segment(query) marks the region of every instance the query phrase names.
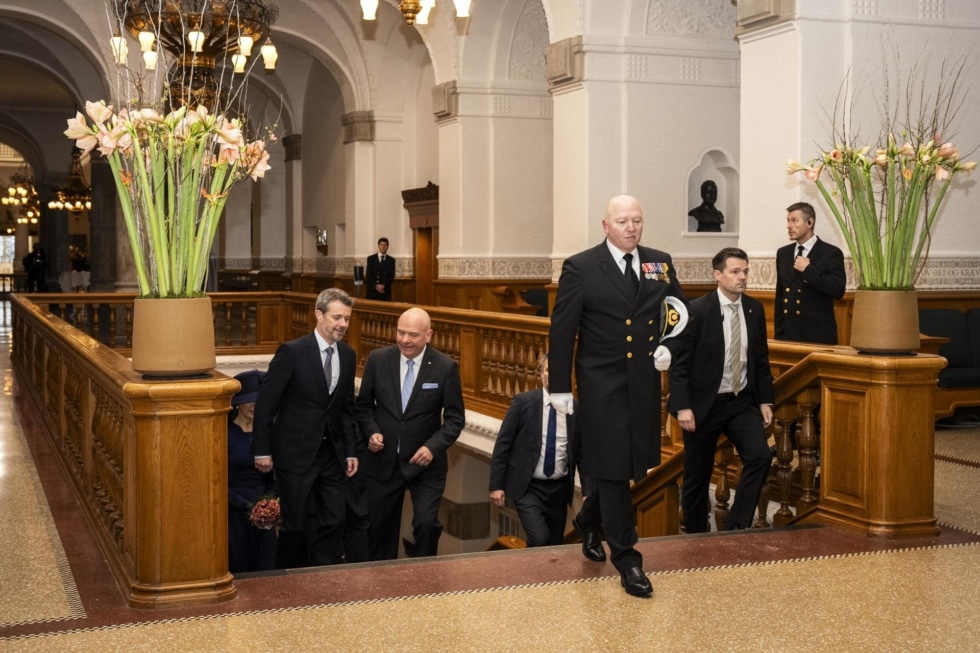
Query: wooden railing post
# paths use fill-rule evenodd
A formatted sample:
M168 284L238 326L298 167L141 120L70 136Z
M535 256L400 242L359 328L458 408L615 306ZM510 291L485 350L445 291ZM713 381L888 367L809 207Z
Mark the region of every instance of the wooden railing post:
M792 479L792 463L794 455L790 434L793 421L776 417L774 429L777 452L776 472L780 507L774 515L773 524L778 527L786 524L795 515L790 507L790 502Z
M796 439L799 455L799 465L802 494L800 500L801 510L818 503L818 495L815 489L817 459L816 455L817 437L816 427L813 415L815 403L800 402L798 406L797 428Z
M729 501L731 497L731 491L728 476L729 469L734 459L734 445L726 438L716 451L715 458L715 473L718 479L715 490L716 506L714 512L716 526L718 531L723 531L729 512Z

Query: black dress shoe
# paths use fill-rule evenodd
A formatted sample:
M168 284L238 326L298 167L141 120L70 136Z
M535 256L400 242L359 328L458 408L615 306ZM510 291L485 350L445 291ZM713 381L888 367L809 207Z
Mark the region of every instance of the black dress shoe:
M584 531L578 523L577 518L573 518L572 525L582 540L582 551L585 557L591 561L600 562L606 561L606 554L599 539L598 533L593 531L589 532Z
M648 578L640 567L633 567L621 573L621 584L627 593L634 596L648 596L654 591Z

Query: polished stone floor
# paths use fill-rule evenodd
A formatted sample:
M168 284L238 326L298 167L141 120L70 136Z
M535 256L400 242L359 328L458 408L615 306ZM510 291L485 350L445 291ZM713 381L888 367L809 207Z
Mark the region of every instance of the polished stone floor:
M151 612L128 609L94 541L30 406L18 398L9 359L10 323L0 325L0 515L0 651L642 651L963 651L980 649L980 499L980 429L937 432L936 513L944 527L939 538L883 542L821 527L648 539L639 544L656 594L650 600L625 596L611 565L586 562L577 546L476 554L247 576L236 579L239 597L219 606Z

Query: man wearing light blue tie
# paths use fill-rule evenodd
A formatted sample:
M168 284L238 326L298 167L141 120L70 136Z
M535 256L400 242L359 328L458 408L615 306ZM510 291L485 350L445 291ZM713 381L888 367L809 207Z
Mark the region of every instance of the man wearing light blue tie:
M527 547L559 545L563 541L568 507L571 503L578 452L578 432L575 414L559 415L550 404L547 355L543 355L537 365L542 387L515 395L498 432L490 466L490 501L499 509L509 499L513 502L526 535Z
M366 439L367 451L360 456L370 512L369 539L370 558L374 560L397 559L403 499L406 488L411 495L413 510L414 557L436 555L443 527L438 516L448 468L447 450L457 439L464 425L465 416L458 365L454 360L428 345L432 332L429 314L419 308L410 308L398 320L395 345L373 351L368 357L356 403L356 413L362 436Z

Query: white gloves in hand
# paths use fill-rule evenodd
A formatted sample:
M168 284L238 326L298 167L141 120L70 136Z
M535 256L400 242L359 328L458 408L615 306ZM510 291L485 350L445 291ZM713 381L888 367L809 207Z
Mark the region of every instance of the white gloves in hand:
M660 345L654 352L654 356L655 368L659 371L666 371L670 366L672 358L671 353L664 345Z
M555 409L557 413L565 415L566 414L573 414L574 410L573 396L572 393L552 393L550 396L550 403Z

